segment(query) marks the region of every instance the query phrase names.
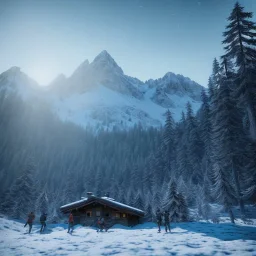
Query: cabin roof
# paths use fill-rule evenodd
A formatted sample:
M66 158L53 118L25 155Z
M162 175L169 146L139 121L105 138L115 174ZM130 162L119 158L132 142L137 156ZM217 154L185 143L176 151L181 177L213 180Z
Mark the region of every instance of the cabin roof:
M78 209L90 204L96 202L103 205L106 205L114 209L118 210L135 215L142 217L143 217L145 213L141 210L122 203L116 201L112 198L106 197L102 197L90 196L90 198L84 198L80 200L61 206L60 209L63 213L67 213L75 209Z

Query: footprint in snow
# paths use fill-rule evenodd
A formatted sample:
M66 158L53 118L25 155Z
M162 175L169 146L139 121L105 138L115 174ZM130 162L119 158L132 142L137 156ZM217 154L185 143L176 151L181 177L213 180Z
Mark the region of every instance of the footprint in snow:
M194 248L200 248L199 244L187 244L187 247Z
M223 253L226 255L230 255L231 253L224 251Z

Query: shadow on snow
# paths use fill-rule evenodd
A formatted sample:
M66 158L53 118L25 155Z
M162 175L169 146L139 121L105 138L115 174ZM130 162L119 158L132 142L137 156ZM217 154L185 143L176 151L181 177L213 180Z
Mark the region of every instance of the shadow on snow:
M188 231L188 232L195 233L200 233L204 235L202 236L207 236L216 238L224 241L243 240L252 240L256 241L256 227L245 226L241 226L229 223L225 223L217 224L201 222L190 222L188 223L181 223L171 224L172 228L174 228L178 227ZM175 229L174 232L172 233L175 233Z

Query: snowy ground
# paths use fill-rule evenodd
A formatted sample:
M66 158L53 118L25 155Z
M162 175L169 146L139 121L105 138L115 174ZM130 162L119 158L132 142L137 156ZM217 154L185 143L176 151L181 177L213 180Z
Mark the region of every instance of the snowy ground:
M34 226L31 234L24 234L28 229L23 227L24 224L3 218L0 218L0 256L25 255L95 255L120 255L124 256L129 255L236 255L241 256L248 255L256 255L256 227L255 222L250 225L246 225L239 221L234 225L226 223L227 219L223 218L221 224L215 224L203 222L196 222L172 224L172 233L165 233L162 229L162 233L157 233L157 229L154 223L147 223L131 228L126 228L118 225L106 232L101 232L97 233L95 229L87 227L77 226L72 235L68 234L66 229L68 225L49 225L45 234L39 234L39 225Z

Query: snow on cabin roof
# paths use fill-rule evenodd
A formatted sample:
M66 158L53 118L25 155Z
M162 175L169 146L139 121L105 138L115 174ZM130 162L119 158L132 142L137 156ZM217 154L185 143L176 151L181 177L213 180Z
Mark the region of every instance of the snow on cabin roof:
M64 205L60 207L60 209L68 207L76 206L74 205L79 204L83 202L87 201L88 198L84 198L82 199L77 201Z
M74 209L80 208L91 203L95 201L99 203L108 205L110 207L122 210L127 212L131 212L133 214L141 216L144 216L145 212L137 208L115 201L115 199L107 197L101 197L91 196L90 198L86 198L67 204L60 207L60 210L64 213L66 213Z
M103 199L112 200L110 201L115 201L115 199L108 197L100 197Z
M130 206L116 201L114 199L114 203L112 199L113 198L109 198L105 197L104 199L111 201L111 203L113 203L118 206L124 207L129 209L141 212L141 214L145 215L144 214L144 211L141 210L137 208L133 207Z

